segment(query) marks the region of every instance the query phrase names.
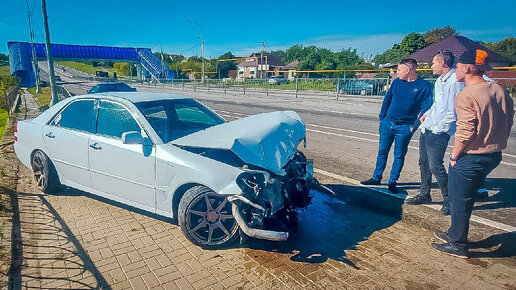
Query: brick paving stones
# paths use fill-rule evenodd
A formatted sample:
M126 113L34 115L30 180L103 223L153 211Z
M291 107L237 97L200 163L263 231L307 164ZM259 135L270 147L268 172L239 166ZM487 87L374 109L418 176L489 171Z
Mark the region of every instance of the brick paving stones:
M509 254L497 252L497 246L475 249L476 259L459 259L436 252L430 246L430 242L435 241L431 232L392 217L360 208L341 200L323 195L316 195L311 206L300 214L300 221L296 234L286 243L276 243L252 240L247 244L221 250L204 250L193 245L184 237L177 225L149 214L142 214L73 189L65 189L54 195L45 195L38 191L27 168L20 166L17 195L20 223L21 241L22 250L21 265L16 279L4 274L0 279L0 286L5 287L9 281L15 281L17 287L30 288L190 289L269 289L386 288L409 289L460 288L475 289L516 287L516 259ZM3 243L13 243L9 236Z

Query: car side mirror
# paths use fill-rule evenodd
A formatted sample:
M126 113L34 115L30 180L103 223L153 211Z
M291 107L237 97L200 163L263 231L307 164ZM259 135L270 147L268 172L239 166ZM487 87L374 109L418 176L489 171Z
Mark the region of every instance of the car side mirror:
M139 132L135 131L127 131L129 132L124 132L121 137L123 145L124 144L142 144L144 143L144 139Z

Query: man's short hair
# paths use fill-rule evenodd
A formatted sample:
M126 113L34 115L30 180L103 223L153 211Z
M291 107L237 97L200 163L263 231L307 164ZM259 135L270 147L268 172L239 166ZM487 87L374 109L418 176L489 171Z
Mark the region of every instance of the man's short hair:
M399 63L407 66L411 69L416 69L418 65L415 59L411 58L403 58Z
M452 68L454 67L455 59L455 57L453 53L449 50L442 50L442 49L435 55L443 59L444 62L447 67Z

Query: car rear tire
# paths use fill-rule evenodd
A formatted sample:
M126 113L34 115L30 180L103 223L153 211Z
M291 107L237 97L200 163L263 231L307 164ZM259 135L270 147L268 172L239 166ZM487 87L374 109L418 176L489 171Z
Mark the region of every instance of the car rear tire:
M33 154L31 161L31 165L36 183L38 187L42 192L47 193L51 193L57 191L61 185L58 177L57 172L53 164L45 153L39 150Z
M232 214L231 203L228 201L226 196L219 195L210 189L204 186L195 186L186 191L179 204L178 211L178 222L185 236L193 243L201 247L208 249L220 248L232 244L238 237L238 226Z
M366 95L366 90L361 90L360 92L360 96L361 94L362 96Z

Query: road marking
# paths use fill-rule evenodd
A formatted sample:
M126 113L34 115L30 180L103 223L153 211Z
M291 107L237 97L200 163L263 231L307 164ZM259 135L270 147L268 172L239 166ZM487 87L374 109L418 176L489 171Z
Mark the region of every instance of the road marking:
M378 140L374 140L355 136L347 135L336 133L324 131L311 129L307 128L306 130L311 132L348 138L376 143L380 142ZM353 133L379 137L379 135L374 133L364 132L359 131L333 127L320 125L310 124L306 124L307 126L327 129ZM501 164L509 166L516 167L516 163L501 161ZM250 115L218 110L222 112L242 116L248 116ZM511 157L515 158L516 156L511 154L503 153L503 156ZM419 150L419 147L410 145L409 144L408 148ZM222 116L226 117L235 118L231 115L221 114ZM419 143L419 141L414 139L410 142ZM453 146L448 146L448 148L453 148Z
M323 170L314 168L314 172L323 175L355 185L368 188L372 190L398 198L402 200L406 199L406 195L402 194L393 194L382 188L372 187L362 185L358 180L340 175ZM471 215L471 220L481 224L489 226L503 231L512 233L516 233L516 227L505 224L474 215ZM424 204L424 206L437 210L440 210L440 205L434 204Z

